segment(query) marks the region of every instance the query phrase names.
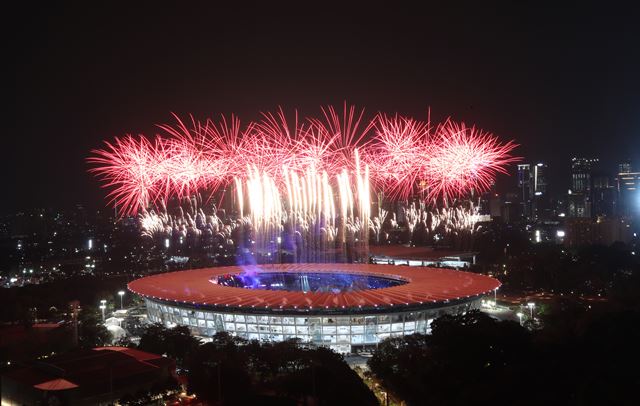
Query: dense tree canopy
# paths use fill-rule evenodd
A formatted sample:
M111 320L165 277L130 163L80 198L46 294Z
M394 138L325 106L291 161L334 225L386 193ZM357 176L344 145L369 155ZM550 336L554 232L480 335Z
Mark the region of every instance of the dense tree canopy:
M375 377L398 398L406 400L409 405L433 404L438 405L497 404L524 405L557 404L575 405L592 404L633 404L637 399L634 392L640 383L639 375L633 372L640 361L640 349L636 346L640 335L640 313L627 311L596 314L568 312L564 321L558 320L562 315L554 314L555 320L539 331L530 332L513 322L499 322L480 312L470 312L465 315L443 317L434 321L432 336L416 335L388 339L381 343L369 365Z
M295 404L302 401L312 402L314 398L319 405L376 405L377 401L374 395L358 376L344 361L341 356L325 348L311 349L302 348L294 341L275 343L260 343L229 336L225 333L218 333L210 343L206 343L199 347L190 359L188 366L189 390L197 394L199 399L215 402L221 399L225 405L238 404Z
M540 290L591 295L601 294L617 301L622 301L626 305L633 303L637 306L640 302L637 294L640 290L640 255L636 255L632 244L628 245L618 241L608 246L596 244L570 248L552 243L534 243L527 238L524 231L509 227L502 228L492 225L493 229L478 233L475 249L479 251L477 264L474 268L480 271L493 271L504 284L503 291L521 292L525 290Z
M78 320L79 326L78 343L81 348L92 348L102 346L109 345L111 341L111 334L102 323L95 308L91 307L87 307L80 311Z
M176 326L170 329L165 327L159 323L148 325L141 336L138 348L141 350L157 354L165 354L176 361L178 366L182 366L185 362L188 356L194 352L199 344L198 339L194 338L187 326Z

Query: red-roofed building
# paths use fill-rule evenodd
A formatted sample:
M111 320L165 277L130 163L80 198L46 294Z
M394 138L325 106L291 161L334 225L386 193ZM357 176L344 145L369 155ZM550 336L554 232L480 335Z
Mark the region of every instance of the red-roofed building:
M498 280L483 275L440 268L363 264L327 263L313 264L283 264L234 267L205 268L157 274L129 282L128 289L145 299L149 320L171 327L178 325L187 326L195 336L210 337L221 331L250 340L279 341L298 339L305 343L328 347L339 353L347 353L373 347L386 338L418 333L429 334L432 320L445 314L460 314L480 307L482 297L492 294L501 285Z
M82 350L59 355L40 361L35 361L2 374L2 405L36 405L49 404L90 405L111 404L125 395L135 393L165 382L171 377L175 377L175 363L172 359L138 350L121 347L102 347L89 350Z

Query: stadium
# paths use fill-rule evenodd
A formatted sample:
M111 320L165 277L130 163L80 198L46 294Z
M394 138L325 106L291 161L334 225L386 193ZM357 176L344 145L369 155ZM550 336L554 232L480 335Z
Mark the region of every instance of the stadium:
M207 268L159 274L138 279L128 285L129 290L144 298L150 321L162 323L168 327L185 324L197 336L208 337L223 331L243 338L265 341L280 341L297 338L304 344L328 347L338 352L347 353L374 346L384 338L419 333L429 333L431 322L441 315L462 313L479 307L481 298L499 288L500 282L487 276L441 268L405 267L387 265L335 264L285 264Z
M403 244L407 246L469 247L480 220L478 196L492 186L497 173L507 173L506 166L519 160L510 153L517 146L511 141L504 143L489 132L448 119L438 124L405 116L380 113L371 118L345 103L342 111L329 106L314 116L287 116L282 109L242 126L238 117L182 121L177 115L175 125L161 124L157 137L120 136L87 158L120 216L138 216L142 235L171 259L194 257L203 264L233 264L241 266L206 268L153 275L130 282L129 290L145 298L149 320L169 326L186 325L198 336L209 337L221 331L249 339L277 341L297 338L308 345L329 347L343 353L377 345L383 338L416 333L429 333L432 320L444 314L458 314L479 306L480 298L499 287L499 281L485 276L438 268L371 265L370 244L381 246Z

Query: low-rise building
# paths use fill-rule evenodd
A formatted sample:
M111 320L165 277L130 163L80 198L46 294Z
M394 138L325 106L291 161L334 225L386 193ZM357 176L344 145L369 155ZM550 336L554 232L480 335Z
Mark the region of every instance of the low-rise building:
M175 362L169 358L125 347L100 347L88 350L79 350L28 363L6 372L2 375L2 405L40 405L44 404L103 405L111 404L126 395L137 393L168 381L175 373Z

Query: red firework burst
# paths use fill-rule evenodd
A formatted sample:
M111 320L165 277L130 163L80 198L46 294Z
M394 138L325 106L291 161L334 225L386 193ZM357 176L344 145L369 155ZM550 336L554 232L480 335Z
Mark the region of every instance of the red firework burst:
M354 170L357 150L362 161L369 166L375 184L393 198L405 199L417 191L425 192L429 199L448 199L487 189L497 174L506 172L505 167L517 159L509 155L516 146L513 142L502 143L492 134L448 120L432 131L430 123L396 115L379 114L363 125L363 111L345 105L341 115L332 107L322 108L322 118L309 118L300 122L297 113L289 121L281 109L275 113L265 113L262 120L250 123L243 130L238 119L233 116L216 123L211 120L200 122L191 117L187 124L177 117L175 125L159 125L165 136L150 140L142 136L118 138L112 143L106 142L106 148L94 151L88 160L94 167L89 169L104 181L104 187L111 189L109 196L123 214L132 214L145 207L173 196L185 197L200 189L214 190L236 178L244 178L250 168L278 180L283 178L283 169L300 173L310 168L333 179L344 170Z
M374 123L376 135L370 148L366 150L365 160L369 163L376 183L381 187L392 197L405 199L414 191L420 180L427 176L428 164L428 159L434 146L431 143L428 123L420 122L413 119L399 116L388 116L381 113L376 116Z
M509 153L517 146L512 142L502 143L493 135L473 127L468 127L463 123L456 123L448 120L437 128L432 153L428 160L426 187L429 197L433 199L440 197L446 200L450 198L461 196L471 191L482 192L489 189L497 173L506 173L506 166L518 160Z
M123 138L116 138L114 143L105 142L107 148L102 150L93 150L95 155L87 160L96 166L89 170L105 181L103 187L111 189L109 194L110 202L120 207L122 212L133 213L137 212L139 208L143 208L156 198L157 192L158 173L156 169L157 163L164 160L158 155L164 155L165 150L160 138L152 142L143 137L137 139L131 136Z

